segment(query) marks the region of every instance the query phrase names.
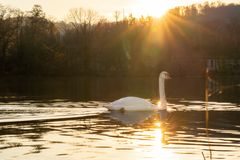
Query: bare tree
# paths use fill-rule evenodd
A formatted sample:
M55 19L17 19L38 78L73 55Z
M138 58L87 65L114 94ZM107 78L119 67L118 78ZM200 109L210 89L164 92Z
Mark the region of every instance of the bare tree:
M71 9L69 14L68 16L68 20L73 27L75 31L75 35L73 35L77 46L74 46L75 49L76 47L76 53L74 61L83 61L84 70L86 73L89 69L91 55L90 50L91 44L94 42L92 42L94 30L97 24L100 19L96 11L90 10L91 9L86 10L82 8L74 8L76 9ZM78 62L77 62L78 64L80 63Z
M115 22L118 23L121 15L121 12L119 11L115 11L113 14L114 19L115 17Z
M87 26L88 26L88 28L92 26L92 25L97 23L99 19L98 13L96 11L88 9L89 10L86 10L82 8L74 8L69 11L69 13L67 21L71 23L75 28L76 29L80 28L83 29L82 27Z

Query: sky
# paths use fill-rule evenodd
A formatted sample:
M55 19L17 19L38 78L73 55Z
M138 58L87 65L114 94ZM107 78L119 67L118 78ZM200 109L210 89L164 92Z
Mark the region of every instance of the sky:
M142 15L146 16L150 15L155 17L159 17L164 14L167 9L177 6L187 5L195 3L202 3L208 0L0 0L0 4L8 6L15 8L18 8L24 11L30 11L34 4L38 4L42 6L43 10L47 15L49 17L53 17L57 20L64 20L69 12L70 9L74 8L78 8L91 9L97 11L99 15L101 15L109 19L113 18L113 12L118 11L125 15L129 15L131 12L134 16L138 16ZM229 3L240 3L240 0L221 0L222 2Z

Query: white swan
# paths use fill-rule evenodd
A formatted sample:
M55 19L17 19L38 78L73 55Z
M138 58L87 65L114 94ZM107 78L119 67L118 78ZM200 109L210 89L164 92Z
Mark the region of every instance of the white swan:
M152 103L144 99L136 97L125 97L117 100L109 104L111 105L105 107L109 109L110 110L114 110L133 111L143 111L160 110L164 110L168 109L166 107L167 103L165 93L165 84L164 86L165 79L170 79L170 78L169 74L165 71L164 71L160 73L159 80L159 89L160 99L161 103L160 106L152 104Z

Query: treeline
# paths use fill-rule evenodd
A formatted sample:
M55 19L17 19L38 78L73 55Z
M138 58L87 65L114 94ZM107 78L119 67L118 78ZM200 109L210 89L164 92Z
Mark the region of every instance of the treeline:
M114 14L115 21L108 21L103 17L99 16L95 11L81 9L72 9L69 13L67 22L54 22L46 16L40 5L34 5L31 11L25 12L0 5L0 74L48 75L148 75L157 74L162 70L171 70L177 74L181 74L186 71L178 68L186 68L193 71L195 66L199 70L203 70L204 65L191 65L198 61L202 63L208 58L220 58L236 59L240 58L240 5L234 4L226 5L221 3L201 4L171 9L165 16L159 19L155 19L151 17L143 17L137 18L132 15L122 18L121 13L116 11Z

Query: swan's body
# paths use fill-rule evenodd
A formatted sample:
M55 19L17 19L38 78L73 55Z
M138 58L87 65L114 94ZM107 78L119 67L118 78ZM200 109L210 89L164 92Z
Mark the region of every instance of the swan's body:
M106 107L110 110L115 110L134 111L141 111L166 110L167 100L166 102L165 91L164 83L165 79L169 79L170 78L168 73L164 71L165 72L161 72L159 78L159 90L161 105L159 106L153 104L149 101L146 100L142 98L134 97L125 97L117 100L111 103L110 104L110 105Z
M137 111L144 111L157 110L157 106L151 103L151 102L141 98L137 97L126 97L119 99L111 103L110 106L111 108L108 109L113 110L120 110Z

